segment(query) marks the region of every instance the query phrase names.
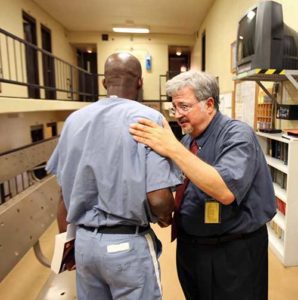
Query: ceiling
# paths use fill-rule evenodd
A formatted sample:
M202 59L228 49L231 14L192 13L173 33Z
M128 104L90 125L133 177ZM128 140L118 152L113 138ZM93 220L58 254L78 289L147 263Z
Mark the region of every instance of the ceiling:
M61 24L69 31L92 31L111 32L113 26L117 25L140 26L149 26L151 33L180 34L187 34L192 35L198 30L206 15L215 0L62 0L32 0L39 6Z

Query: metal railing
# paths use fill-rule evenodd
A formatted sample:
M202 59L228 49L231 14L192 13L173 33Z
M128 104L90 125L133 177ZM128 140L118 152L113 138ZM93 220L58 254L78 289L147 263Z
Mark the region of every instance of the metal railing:
M100 75L88 72L81 68L73 65L53 55L49 52L40 48L35 45L24 40L0 28L0 82L28 87L26 95L21 95L22 98L53 99L64 100L87 101L97 101L99 94L99 90L98 79Z
M57 136L46 139L27 145L4 152L0 153L0 163L1 167L0 174L0 206L21 193L40 180L46 175L46 172L42 172L46 161L47 161L56 145L58 140Z
M2 83L26 87L28 89L22 89L19 93L15 93L15 89L9 89L13 91L13 95L5 93L3 87L1 96L8 97L65 100L83 101L92 102L106 96L106 92L102 87L100 83L104 76L103 74L99 74L91 73L79 67L72 65L64 60L53 55L49 52L12 34L0 28L0 91ZM169 72L164 75L159 75L159 99L149 100L144 100L142 95L138 101L162 111L162 103L171 100L166 96L165 89L165 84L167 79L169 79Z

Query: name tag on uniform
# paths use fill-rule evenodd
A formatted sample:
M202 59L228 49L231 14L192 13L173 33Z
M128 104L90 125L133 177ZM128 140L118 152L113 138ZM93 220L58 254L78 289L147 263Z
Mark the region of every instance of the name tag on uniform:
M204 222L207 224L216 224L220 223L220 203L216 201L211 201L209 200L205 202L205 211Z
M124 243L108 245L107 247L107 251L108 253L112 253L126 251L130 249L130 246L128 242L126 242Z

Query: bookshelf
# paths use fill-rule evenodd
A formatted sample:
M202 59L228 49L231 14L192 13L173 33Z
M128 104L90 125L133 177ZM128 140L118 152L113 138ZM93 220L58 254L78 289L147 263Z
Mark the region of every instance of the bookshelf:
M297 216L298 208L298 198L297 194L298 176L298 140L290 140L283 138L281 134L279 133L272 134L268 133L257 132L258 139L266 158L266 160L271 172L276 199L277 205L277 213L270 223L268 223L269 243L270 246L273 251L285 266L298 266L298 220Z
M272 124L272 111L273 113L272 107L272 103L262 103L258 102L257 104L256 113L256 118L257 128L260 129L264 129L271 128Z

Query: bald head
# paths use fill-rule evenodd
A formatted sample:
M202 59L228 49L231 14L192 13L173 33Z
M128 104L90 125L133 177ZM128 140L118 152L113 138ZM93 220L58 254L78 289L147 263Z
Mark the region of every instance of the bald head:
M103 83L108 92L108 96L112 95L116 95L119 97L136 100L138 94L138 90L142 87L142 72L141 65L137 58L130 54L125 52L115 53L109 56L106 61L104 71L105 78Z

